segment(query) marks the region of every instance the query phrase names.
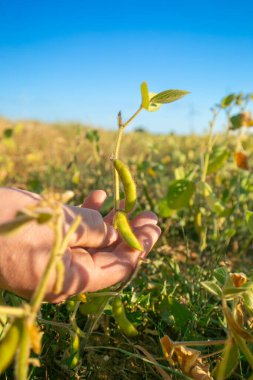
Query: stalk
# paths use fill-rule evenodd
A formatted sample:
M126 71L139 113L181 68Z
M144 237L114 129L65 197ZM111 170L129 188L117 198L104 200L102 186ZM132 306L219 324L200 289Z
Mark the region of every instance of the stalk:
M114 151L112 156L112 160L117 159L118 160L120 147L124 130L133 120L141 111L143 108L141 105L138 110L124 123L122 121L122 116L120 111L118 114L118 134L117 134L115 146ZM114 205L115 211L119 210L120 206L120 186L119 177L117 172L115 168L113 168L113 173L114 201Z

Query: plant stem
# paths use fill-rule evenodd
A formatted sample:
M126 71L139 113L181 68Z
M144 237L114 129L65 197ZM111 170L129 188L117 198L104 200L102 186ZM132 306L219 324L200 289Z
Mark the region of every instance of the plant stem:
M134 118L140 113L143 108L142 105L141 105L137 111L125 122L123 126L124 128L131 123Z
M21 307L2 306L1 306L0 307L0 315L7 315L13 317L21 318L27 315L28 313L29 312L25 310Z
M55 232L55 240L47 266L39 283L32 298L31 302L31 306L33 314L36 315L44 298L44 297L50 276L55 266L57 254L59 253L60 247L62 240L62 216L58 215L57 216L56 225L54 226Z
M173 346L182 346L180 345L187 346L205 346L220 345L224 345L226 341L227 340L212 340L208 341L184 341L180 342L180 341L173 342Z
M208 137L207 150L204 157L204 162L201 180L204 182L206 181L207 172L208 168L210 154L212 150L214 142L213 135L213 129L218 115L219 111L214 110L213 113L213 117L209 124L210 126L209 135Z
M118 118L118 134L117 134L115 146L112 158L112 160L118 159L119 155L119 151L123 134L124 130L131 122L141 111L142 110L142 106L140 106L138 110L124 123L122 123L121 111L120 113L119 111ZM113 170L114 194L114 205L115 211L119 210L120 206L120 188L119 177L117 172L115 168Z

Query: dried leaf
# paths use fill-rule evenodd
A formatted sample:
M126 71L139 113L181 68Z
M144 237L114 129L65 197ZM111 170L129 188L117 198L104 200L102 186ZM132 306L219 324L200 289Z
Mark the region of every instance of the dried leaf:
M195 380L213 380L210 374L208 365L202 363L202 359L200 356L201 352L197 350L189 348L184 345L175 345L173 341L167 336L163 336L160 340L165 358L173 365L178 365L184 374L191 376Z
M35 353L39 355L41 352L41 345L43 333L36 324L33 324L28 326L29 333L31 341L32 348Z
M240 287L244 285L247 281L247 276L243 273L232 273L231 272L230 277L232 280L234 286L236 287Z
M236 152L235 153L235 161L238 168L245 170L249 170L248 157L244 152L240 151Z

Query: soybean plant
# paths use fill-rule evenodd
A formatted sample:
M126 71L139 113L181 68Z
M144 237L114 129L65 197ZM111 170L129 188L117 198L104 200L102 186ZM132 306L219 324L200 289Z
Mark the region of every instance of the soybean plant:
M141 83L141 103L137 110L127 121L123 122L121 112L118 113L118 130L114 150L111 158L113 169L114 210L114 219L113 223L123 241L134 250L140 252L144 250L134 233L128 218L130 213L133 212L137 202L137 190L135 182L129 168L119 157L120 148L124 131L126 128L142 110L152 112L156 111L164 104L173 102L179 99L189 93L187 91L177 90L168 90L158 93L149 92L147 82ZM121 331L128 336L132 336L138 333L136 329L127 318L125 313L124 306L120 299L119 293L130 283L132 279L137 273L139 266L138 264L136 269L128 280L119 285L113 292L101 292L96 294L96 297L88 297L87 303L80 305L79 309L81 313L88 316L86 327L86 343L96 324L102 314L105 307L112 297L116 296L112 305L112 313ZM124 207L121 207L120 190L120 181L122 185L124 193ZM96 300L98 296L100 300Z

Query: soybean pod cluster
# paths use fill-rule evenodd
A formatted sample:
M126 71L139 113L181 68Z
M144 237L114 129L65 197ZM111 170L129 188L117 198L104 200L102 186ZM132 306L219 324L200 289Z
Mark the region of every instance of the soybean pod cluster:
M127 217L127 214L131 212L135 208L137 198L137 194L135 182L129 169L127 165L123 163L120 159L114 159L113 162L114 167L116 170L123 186L125 198L125 205L124 210L116 210L114 218L114 226L118 231L123 241L129 246L139 251L144 250L141 244L135 235L131 227Z

